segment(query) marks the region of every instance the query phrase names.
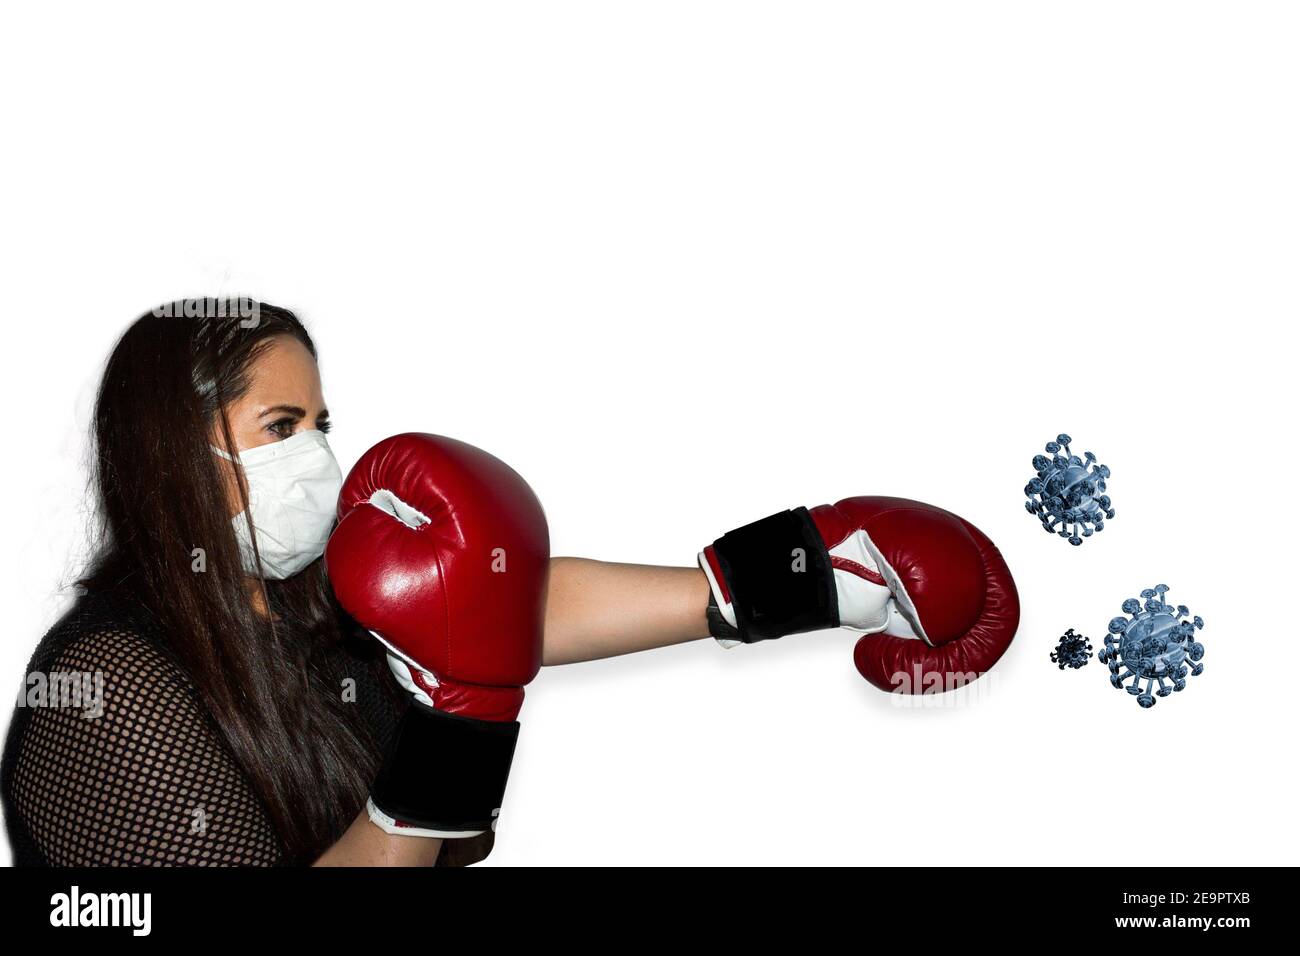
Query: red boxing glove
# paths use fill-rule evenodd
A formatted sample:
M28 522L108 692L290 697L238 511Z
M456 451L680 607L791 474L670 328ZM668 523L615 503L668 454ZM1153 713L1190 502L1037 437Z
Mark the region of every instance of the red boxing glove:
M545 591L549 561L549 534L542 507L525 481L504 462L470 445L440 436L410 433L388 438L365 453L348 475L339 498L339 522L326 548L327 571L340 605L390 649L390 668L413 697L371 793L370 818L389 832L433 836L471 836L495 826L519 727L516 719L528 684L541 667Z
M878 688L920 694L947 690L969 683L994 665L1013 639L1019 620L1019 598L1010 571L993 543L968 521L931 505L893 497L856 497L828 505L779 513L727 534L702 552L699 560L711 584L710 630L724 644L744 643L839 626L864 634L855 649L855 664L864 677Z

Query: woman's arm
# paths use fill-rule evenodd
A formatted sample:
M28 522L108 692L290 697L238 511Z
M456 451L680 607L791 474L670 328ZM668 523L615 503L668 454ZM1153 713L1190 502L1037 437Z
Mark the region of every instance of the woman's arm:
M428 837L391 835L372 823L364 809L340 839L334 844L315 862L314 866L434 866L443 843L441 839Z
M594 660L709 637L706 613L710 592L705 574L698 568L673 568L603 562L562 556L551 560L544 630L544 666Z

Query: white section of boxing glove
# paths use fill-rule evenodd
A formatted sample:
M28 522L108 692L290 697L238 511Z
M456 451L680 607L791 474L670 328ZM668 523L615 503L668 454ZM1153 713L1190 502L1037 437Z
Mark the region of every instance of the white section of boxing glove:
M472 837L480 835L487 831L481 830L437 830L417 827L403 824L385 813L373 803L373 799L368 798L366 807L368 816L371 822L390 835L451 839Z
M401 687L422 703L432 708L436 705L425 687L438 687L438 681L434 675L420 667L410 658L375 635L382 642L388 647L390 652L387 656L389 669ZM424 687L416 681L417 674L425 681Z
M833 575L836 588L840 626L858 633L872 634L884 631L890 624L891 593L890 589L848 569L833 567ZM883 573L882 560L866 532L858 529L828 551L831 556L858 566L887 580L889 576Z
M923 636L919 634L909 618L904 612L896 600L891 599L887 608L888 622L883 629L883 633L900 638L921 640L928 644Z
M885 560L879 549L864 530L858 530L847 538L844 543L831 551L832 556L838 554L841 547L851 545L844 555L880 575L886 583L885 589L862 578L858 591L866 604L864 613L873 625L862 633L870 634L883 632L893 636L930 642L919 619L919 613L893 567ZM882 604L877 604L880 590L884 590L887 598Z

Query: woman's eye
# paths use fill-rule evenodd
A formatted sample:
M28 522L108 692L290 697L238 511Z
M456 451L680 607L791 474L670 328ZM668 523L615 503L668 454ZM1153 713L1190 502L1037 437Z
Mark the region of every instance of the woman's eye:
M286 418L277 421L267 426L267 429L281 439L286 439L292 436L295 424L293 419Z
M332 429L332 423L328 420L318 421L317 428L322 434L329 434Z

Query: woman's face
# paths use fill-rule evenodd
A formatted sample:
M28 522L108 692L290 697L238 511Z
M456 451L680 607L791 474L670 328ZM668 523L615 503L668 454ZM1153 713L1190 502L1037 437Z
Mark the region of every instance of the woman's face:
M250 368L250 387L242 397L228 404L224 409L236 448L227 448L218 427L210 438L212 444L231 453L286 439L299 432L314 429L329 432L329 413L325 406L318 367L310 352L298 339L288 335L271 337ZM217 459L222 463L231 517L241 513L243 507L236 483L239 479L238 468L224 459Z

